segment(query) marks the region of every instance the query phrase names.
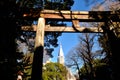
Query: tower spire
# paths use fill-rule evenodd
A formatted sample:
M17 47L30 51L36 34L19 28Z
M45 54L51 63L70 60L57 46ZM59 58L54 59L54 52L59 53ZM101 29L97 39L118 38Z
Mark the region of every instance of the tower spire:
M58 56L58 63L65 65L64 64L64 55L62 47L62 44L60 43L59 51Z

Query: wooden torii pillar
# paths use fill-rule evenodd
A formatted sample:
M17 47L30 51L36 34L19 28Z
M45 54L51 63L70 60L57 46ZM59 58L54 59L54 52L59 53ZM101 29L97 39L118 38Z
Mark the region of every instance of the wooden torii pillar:
M32 71L31 80L42 80L42 70L43 60L44 46L44 33L45 23L45 19L43 18L39 18L38 21L38 23L36 31L35 45L35 48L33 60Z
M44 10L39 13L25 14L24 13L24 17L33 18L38 18L38 23L37 25L25 26L23 25L21 28L21 30L28 31L36 31L36 34L35 49L33 61L32 72L32 80L41 80L42 78L42 67L43 63L42 60L43 62L44 44L44 33L47 32L103 32L103 31L100 26L98 27L91 27L87 28L85 27L81 27L79 24L79 22L102 22L102 23L106 21L106 17L105 16L109 17L110 18L114 20L112 21L119 21L119 18L114 19L112 18L115 18L116 14L112 13L114 12L108 11L62 11L48 10ZM45 20L56 21L65 21L72 22L73 26L70 27L66 26L55 26L47 25L45 24ZM120 17L120 14L119 15Z

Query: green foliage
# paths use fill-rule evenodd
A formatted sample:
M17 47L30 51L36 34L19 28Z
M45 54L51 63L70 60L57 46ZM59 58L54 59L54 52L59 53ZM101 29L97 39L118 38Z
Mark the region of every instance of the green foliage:
M96 80L102 79L103 80L111 80L111 76L109 75L111 75L111 71L109 66L104 62L102 61L104 60L96 59L93 61L94 73ZM86 65L82 66L81 70L80 68L81 75L82 78L86 78L91 74L89 73L90 67L88 65L89 64L86 64L87 66L87 70L85 66Z
M72 5L74 4L74 1L72 0L67 1L63 0L65 1L60 0L62 1L46 1L44 5L45 5L45 9L49 9L60 10L70 10Z
M25 19L23 20L22 16L24 13L28 13L36 11L38 11L38 12L42 10L42 9L46 9L61 10L70 10L72 5L74 4L74 1L72 0L67 1L65 0L18 0L16 1L17 7L19 9L17 9L19 13L16 14L21 18L18 18L17 20L17 24L19 28L19 25L31 25L35 23L33 22L37 23L37 20L36 19L30 20L25 20ZM46 32L45 35L44 42L44 46L47 50L48 49L49 52L48 56L49 54L52 58L52 51L54 50L53 48L58 46L57 41L58 43L58 39L57 39L60 35L61 37L61 33L57 33L56 31L56 33ZM33 39L34 41L35 37L35 33L33 32L26 32L20 31L16 32L18 33L17 41L18 40L22 43L26 43L26 47L30 48L28 50L32 52L33 52L34 42L32 43L28 40ZM66 25L64 24L62 23L64 22L59 23L61 22L55 21L50 21L46 20L46 24L53 25Z
M66 0L61 1L61 0L58 1L54 0L56 1L50 0L18 0L16 1L17 7L16 6L17 13L17 17L19 17L15 20L17 20L17 26L18 28L16 41L19 42L17 47L19 48L17 49L22 49L20 48L21 44L25 44L24 47L26 47L26 51L34 52L35 35L35 33L33 32L25 32L18 29L23 25L30 25L34 24L34 21L36 25L37 24L37 20L35 19L24 19L23 16L24 13L28 13L36 11L38 11L38 12L42 10L43 9L47 9L62 10L70 10L70 9L74 2L73 0L66 1ZM57 38L62 34L60 33L51 33L46 32L45 34L44 41L44 46L47 52L47 54L48 52L51 58L52 56L52 51L54 50L53 48L58 46L57 42L58 42ZM28 77L26 76L32 71L29 69L31 66L32 65L28 65L25 60L22 59L22 56L18 58L21 60L22 60L19 64L20 70L22 70L23 73L24 71L24 78ZM47 21L46 19L46 24L55 25L59 25L57 21ZM59 77L59 78L63 80L64 78L63 79L60 73L55 74L56 73L51 72L50 74L49 72L49 76L52 76L53 74L57 77L58 75ZM60 25L64 25L62 22ZM42 74L47 74L48 72L44 73ZM50 80L51 77L48 77L49 80ZM25 53L24 51L21 52ZM46 79L46 75L45 78L43 79ZM62 70L61 71L62 73Z
M58 80L65 80L66 79L67 71L66 67L61 64L57 63L47 63L47 64L43 66L43 73L42 77L43 75L43 80L55 80L53 79Z
M29 8L42 9L50 9L57 10L55 9L60 10L66 10L64 9L68 10L72 8L70 7L74 4L74 0L68 0L70 1L64 0L53 0L55 1L51 0L17 0L16 3L20 6L18 7L27 8L31 9Z
M28 80L30 77L31 79L31 74L32 66L32 62L33 54L32 53L28 53L23 55L25 56L19 61L18 62L17 68L17 72L21 71L23 74L23 79Z

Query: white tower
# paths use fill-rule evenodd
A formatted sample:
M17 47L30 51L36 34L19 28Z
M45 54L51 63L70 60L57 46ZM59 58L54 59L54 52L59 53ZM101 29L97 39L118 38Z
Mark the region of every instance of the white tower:
M58 56L58 63L65 65L64 64L64 55L61 43L60 46Z
M57 62L64 65L64 55L61 43L60 45L58 55L58 61ZM76 80L76 79L70 70L66 67L68 72L67 75L67 80Z

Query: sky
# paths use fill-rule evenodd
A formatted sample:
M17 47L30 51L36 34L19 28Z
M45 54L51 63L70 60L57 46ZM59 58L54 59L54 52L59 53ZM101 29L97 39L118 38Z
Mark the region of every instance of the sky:
M65 57L69 52L72 48L73 48L79 43L78 36L80 33L62 33L62 34L58 39L58 44L62 43L61 44L63 49L64 55ZM88 6L86 6L86 4L84 0L75 0L74 4L71 9L73 11L89 11L90 9L90 7ZM55 48L54 47L54 52L52 53L54 57L52 58L51 59L52 62L56 62L57 60L57 58L59 50L59 46Z

